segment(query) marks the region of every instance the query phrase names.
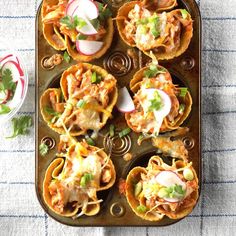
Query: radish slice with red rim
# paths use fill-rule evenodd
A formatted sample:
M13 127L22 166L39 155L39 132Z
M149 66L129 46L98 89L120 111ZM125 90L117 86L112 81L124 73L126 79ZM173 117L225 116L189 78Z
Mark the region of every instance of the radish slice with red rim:
M119 111L125 113L131 112L135 110L135 106L131 97L126 87L124 87L120 89L119 90L117 103L116 105Z
M94 2L90 0L74 0L69 3L66 10L66 14L73 17L74 17L77 15L79 17L85 18L84 17L90 20L96 19L98 17L99 13L97 5Z
M97 41L81 40L77 40L76 43L76 49L81 53L85 55L92 55L96 53L102 48L103 44L103 42Z

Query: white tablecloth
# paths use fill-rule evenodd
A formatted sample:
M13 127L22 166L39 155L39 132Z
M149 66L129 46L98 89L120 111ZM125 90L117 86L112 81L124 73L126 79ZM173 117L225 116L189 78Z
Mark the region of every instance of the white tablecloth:
M230 236L235 235L236 227L236 131L236 0L202 0L198 2L202 13L203 33L202 72L202 92L203 104L202 124L203 130L202 142L203 152L202 156L204 172L201 198L197 206L190 216L172 226L161 228L75 228L62 225L49 218L41 208L36 198L34 186L34 133L33 128L28 136L22 136L12 140L3 139L10 133L10 122L0 128L0 235L18 235L22 236L31 235L71 235L95 236L104 235L147 235L152 236L171 235L219 235ZM21 53L26 62L29 78L29 87L26 100L18 115L25 114L34 115L35 104L34 99L35 67L34 69L35 55L35 14L40 0L4 0L0 0L0 37L5 39ZM4 48L0 44L0 50Z

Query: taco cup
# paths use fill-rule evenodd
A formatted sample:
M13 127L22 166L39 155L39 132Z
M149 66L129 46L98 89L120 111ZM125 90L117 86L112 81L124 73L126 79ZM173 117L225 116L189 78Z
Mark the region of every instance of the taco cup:
M171 59L180 55L186 51L192 38L193 32L192 20L190 14L184 9L178 9L167 12L158 13L158 9L149 9L144 6L142 2L134 1L125 4L119 9L116 20L119 33L124 42L130 46L136 47L149 56L153 53L158 60Z
M180 126L186 119L191 111L192 99L190 94L187 88L181 88L173 84L170 73L162 66L152 64L148 67L144 67L135 74L130 82L130 88L134 95L134 99L135 111L128 113L126 113L125 116L127 123L132 130L136 132L140 132L146 135L158 136L159 132L161 133L173 130L178 129Z
M111 115L114 105L116 104L118 93L116 85L116 80L112 75L107 73L107 71L98 66L85 63L79 63L81 64L74 65L70 67L63 73L60 81L61 89L49 89L44 92L40 100L40 107L42 115L49 127L60 134L64 134L68 131L72 137L86 134L89 129L97 132L105 125L107 121L112 115ZM60 97L62 97L66 100L62 103L59 103ZM60 111L56 110L58 103L60 104ZM55 94L56 99L52 98L52 94ZM62 95L59 94L62 89Z
M60 81L60 85L68 107L62 115L61 121L64 122L66 127L73 130L73 126L75 125L81 134L86 133L88 129L98 131L105 125L107 121L112 115L111 115L113 108L117 101L118 93L116 86L116 79L112 75L107 73L107 71L98 66L93 65L85 63L79 63L81 64L74 65L69 68L63 73Z
M90 146L85 142L80 142L71 145L68 149L68 151L65 155L65 158L58 158L54 159L47 169L46 172L43 184L43 197L45 202L50 209L57 214L62 216L76 218L82 215L90 216L95 215L99 212L102 199L97 199L97 191L102 191L109 188L114 184L116 176L114 166L112 162L105 152L96 147Z
M56 50L67 50L69 54L74 60L87 62L100 57L106 53L112 42L114 28L111 16L111 12L107 6L100 2L87 0L80 1L58 0L44 0L43 2L41 14L43 29L43 34L48 43Z
M198 199L198 179L195 171L191 165L192 164L181 161L173 161L172 165L165 164L159 156L153 156L149 161L147 168L141 167L134 167L129 173L126 180L126 197L129 204L135 214L143 219L151 221L160 221L165 215L172 219L179 219L184 217L192 211Z

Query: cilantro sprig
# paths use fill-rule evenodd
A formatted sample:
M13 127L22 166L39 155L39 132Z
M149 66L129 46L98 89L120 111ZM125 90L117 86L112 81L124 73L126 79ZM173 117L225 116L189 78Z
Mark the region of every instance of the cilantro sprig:
M166 73L166 69L155 66L157 65L151 64L148 69L147 68L144 72L144 76L148 78L150 78L154 77L159 74L164 73Z
M29 129L33 124L32 117L30 116L24 115L26 116L22 116L18 117L12 119L13 130L13 134L10 136L5 138L14 138L18 136L19 135L25 135L29 133Z
M87 25L86 21L83 19L77 16L73 17L69 16L66 16L60 19L60 23L65 25L70 29L74 29L78 27L80 29L85 26Z
M39 147L39 151L41 155L42 156L46 156L47 152L48 154L49 148L45 143L41 143Z
M68 63L70 63L71 58L70 57L67 51L65 51L63 55L64 60Z
M11 70L7 68L8 69L2 70L1 71L1 78L0 91L6 92L5 91L7 90L11 90L13 94L14 93L16 89L16 82L13 81L13 78Z
M11 111L10 107L5 104L0 104L0 115L9 113Z
M163 103L161 98L157 90L156 92L155 90L154 94L154 98L150 100L150 105L148 110L151 111L158 110L163 107Z
M104 21L108 18L112 16L112 13L110 9L103 4L99 2L97 2L99 13L99 17L97 18L101 21Z

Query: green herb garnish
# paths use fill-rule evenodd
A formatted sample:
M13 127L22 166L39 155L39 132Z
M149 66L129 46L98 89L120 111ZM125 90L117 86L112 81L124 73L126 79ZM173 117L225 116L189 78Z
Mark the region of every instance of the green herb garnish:
M115 133L115 127L112 123L109 128L109 133L110 137L114 137Z
M180 88L180 91L179 96L181 97L185 97L188 91L188 89L186 88Z
M79 34L77 37L78 40L86 40L87 38L87 36L82 34Z
M11 111L10 107L4 104L0 104L0 115L9 113Z
M7 90L11 90L14 94L16 88L16 84L13 80L13 78L12 73L10 69L6 69L2 71L2 79L1 90L3 91Z
M89 181L93 180L93 178L94 178L92 174L88 173L85 173L81 178L80 182L80 186L82 187L86 187L86 185L87 185Z
M163 107L163 103L161 98L158 92L159 91L155 91L154 94L154 99L150 100L150 105L148 111L151 111L158 110Z
M179 113L182 114L184 112L185 108L185 104L180 104L179 109Z
M82 99L81 99L77 102L76 107L79 108L84 108L84 107L86 104L86 102Z
M183 19L186 19L189 13L188 12L186 9L180 9Z
M157 74L166 73L166 69L155 66L157 65L151 64L148 69L147 68L144 72L144 76L148 78L155 77Z
M98 76L96 72L93 72L92 74L91 83L96 84L101 82L101 77L99 74Z
M52 108L48 106L47 105L44 109L47 114L48 112L48 114L53 116L58 117L61 115L59 112L57 112Z
M142 205L138 205L140 206L137 206L136 210L137 208L137 212L138 211L142 213L144 213L148 210L146 206Z
M100 26L100 22L97 18L95 19L94 19L90 21L92 25L93 25L96 30L98 30Z
M108 18L112 16L112 11L111 13L110 9L105 6L104 5L104 4L97 2L98 7L99 11L99 15L98 19L102 21L104 21Z
M149 21L150 25L150 30L154 37L158 37L160 35L159 24L160 24L159 17L158 18L157 14L155 14L151 17L150 17L148 21Z
M69 16L66 16L60 19L60 23L65 25L70 29L74 29L78 27L80 29L86 25L87 25L87 24L85 20L77 16L76 16L73 18Z
M66 62L69 63L71 58L70 57L67 51L65 51L63 57Z
M93 139L87 135L86 134L85 139L87 143L88 144L92 146L95 146L95 143Z
M49 151L49 147L44 143L41 143L39 147L39 151L41 156L45 156L48 152Z
M12 136L8 137L5 138L13 138L19 135L25 135L29 133L29 129L32 125L33 124L32 119L32 117L30 116L20 116L22 117L13 118L12 121L13 128L13 132Z
M120 134L118 134L120 138L121 138L127 135L131 132L131 129L130 128L126 128L124 129L120 132L118 133Z
M144 25L148 23L148 18L147 17L145 18L140 19L135 23L139 25L141 25L139 24Z

